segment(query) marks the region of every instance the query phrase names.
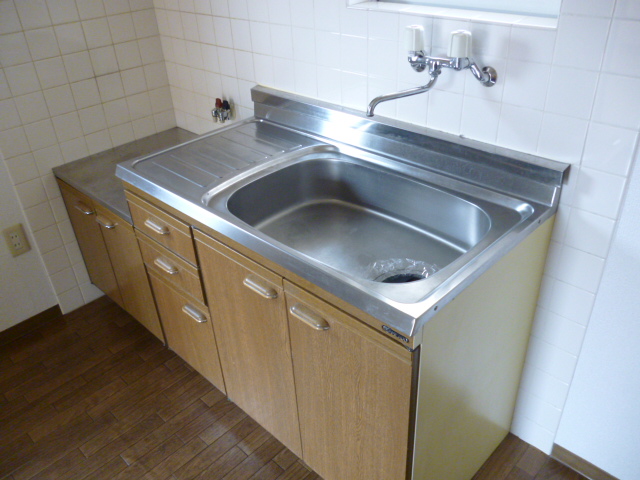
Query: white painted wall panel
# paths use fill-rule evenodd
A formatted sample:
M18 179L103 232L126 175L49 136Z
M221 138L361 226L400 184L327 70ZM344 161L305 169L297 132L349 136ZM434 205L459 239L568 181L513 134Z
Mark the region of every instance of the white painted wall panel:
M56 305L57 301L43 264L29 231L27 235L32 246L32 250L18 257L12 257L4 241L4 237L0 238L0 313L0 332L46 309ZM18 223L26 224L25 218L19 205L17 195L11 183L7 169L2 159L2 154L0 151L0 230Z
M640 168L636 157L636 165L629 182L629 187L600 285L580 356L556 437L556 443L622 480L635 480L640 478L640 463L638 459L638 444L640 437L640 317L640 253L638 246L640 235Z

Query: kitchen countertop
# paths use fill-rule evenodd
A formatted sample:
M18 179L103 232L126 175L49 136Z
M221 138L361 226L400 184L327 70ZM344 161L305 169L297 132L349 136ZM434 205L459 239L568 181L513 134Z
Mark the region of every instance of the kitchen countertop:
M121 180L115 176L115 172L117 164L124 161L151 154L190 140L198 136L189 131L177 127L71 162L53 169L54 175L65 182L96 201L130 223L132 222L123 187Z

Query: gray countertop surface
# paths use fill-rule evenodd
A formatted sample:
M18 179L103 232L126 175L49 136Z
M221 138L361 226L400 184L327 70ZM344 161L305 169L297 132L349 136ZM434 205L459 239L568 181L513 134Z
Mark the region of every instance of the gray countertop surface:
M180 128L176 127L171 129L86 157L52 169L55 176L93 199L130 223L132 221L121 180L114 175L118 163L151 154L171 147L197 137L197 135Z

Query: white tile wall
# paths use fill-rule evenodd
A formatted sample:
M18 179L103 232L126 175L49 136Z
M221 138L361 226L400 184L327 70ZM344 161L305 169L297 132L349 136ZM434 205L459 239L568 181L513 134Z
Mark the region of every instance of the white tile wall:
M35 62L34 64L41 87L44 89L55 87L68 83L68 79L64 65L61 57L56 57Z
M40 85L34 64L29 63L7 67L4 72L12 95L17 96L34 92L40 90Z
M71 22L75 22L79 20L78 10L75 3L75 0L47 0L47 4L52 22L54 24Z
M558 65L577 68L585 70L599 70L604 53L610 22L610 18L587 15L578 15L564 14L560 19L554 53L554 63Z
M637 131L640 127L640 98L637 94L640 88L640 77L602 73L600 79L595 100L592 118L594 121L630 129Z
M615 0L563 0L561 8L563 14L572 14L597 16L610 17L613 11L614 6L616 2Z
M640 23L634 20L620 19L614 19L611 25L611 29L607 45L606 55L603 66L604 71L626 75L640 76L640 66L632 62L628 62L628 52L633 51L640 42Z
M59 47L62 54L74 53L88 49L84 36L84 32L82 28L82 24L79 22L73 22L55 26L54 29Z
M622 176L628 175L637 141L639 132L608 125L592 122L589 127L582 160L582 165L591 168Z
M626 178L621 176L611 174L600 171L593 170L584 166L579 173L576 189L574 196L574 206L604 216L614 219L617 219L620 203L623 195L626 182Z
M27 31L25 35L31 55L33 60L38 60L53 57L60 55L60 50L58 46L53 28L49 27L45 28Z
M537 152L539 155L573 164L578 164L582 154L587 131L588 124L587 120L579 119L563 115L558 115L551 113L545 113L543 117L538 143Z
M85 108L97 104L101 101L97 84L96 79L92 78L87 80L78 82L71 84L72 93L74 97L74 100L78 109Z
M199 134L216 128L208 112L218 96L230 100L239 119L252 115L249 88L258 83L363 110L374 95L421 84L426 79L408 68L402 43L404 25L423 24L427 33L426 44L433 54L444 54L450 30L465 27L474 33L475 54L479 61L499 69L499 84L487 90L466 72L445 71L431 93L380 105L375 113L573 164L561 201L512 430L545 452L551 447L620 209L640 129L640 69L627 59L640 40L640 8L636 0L564 1L558 30L373 12L346 10L344 0L152 0L63 0L1 0L0 9L0 99L11 99L0 143L22 204L43 228L34 235L41 253L53 252L65 247L71 267L48 260L57 288L69 288L57 297L68 308L97 295L83 274L76 244L69 241L68 220L56 218L56 224L46 226L46 203L58 213L40 164L45 149L56 148L62 161L68 161L140 135L177 124ZM54 88L60 88L66 100L53 99ZM94 75L86 78L88 54ZM69 281L68 271L75 272L75 283ZM52 38L52 28L58 45L44 41Z
M25 0L17 3L16 5L23 28L27 29L31 29L50 25L51 22L46 3L42 0Z
M175 120L153 4L150 0L0 0L0 147L33 236L63 311L69 311L96 297L99 291L90 285L81 256L68 257L65 251L77 252L77 246L50 168L175 126ZM150 95L154 98L156 109L150 107Z
M94 287L93 296L86 295L78 288L72 288L71 290L61 293L58 297L59 305L62 311L72 311L94 299L98 298L103 294L98 289Z
M16 107L15 102L11 99L0 102L0 108L3 114L0 120L0 128L5 129L13 128L21 124L20 116Z
M45 90L44 95L49 112L52 118L75 111L77 107L74 100L72 92L68 84Z
M619 18L632 19L636 20L640 20L640 4L635 0L617 0L615 10L614 17Z

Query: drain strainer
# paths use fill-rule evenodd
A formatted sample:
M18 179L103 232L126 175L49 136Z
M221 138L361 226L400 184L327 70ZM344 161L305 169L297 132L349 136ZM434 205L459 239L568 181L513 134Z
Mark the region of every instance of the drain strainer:
M389 259L379 260L371 263L367 267L365 276L373 281L390 284L405 284L423 280L438 270L436 266L423 261L406 258L387 258Z
M385 283L392 283L396 284L403 283L408 283L424 279L426 276L421 274L413 273L394 273L379 280L380 282Z

